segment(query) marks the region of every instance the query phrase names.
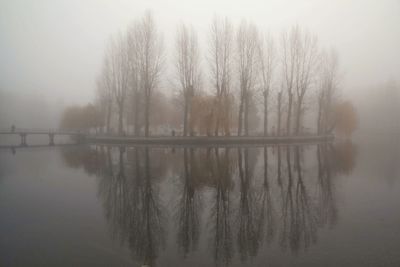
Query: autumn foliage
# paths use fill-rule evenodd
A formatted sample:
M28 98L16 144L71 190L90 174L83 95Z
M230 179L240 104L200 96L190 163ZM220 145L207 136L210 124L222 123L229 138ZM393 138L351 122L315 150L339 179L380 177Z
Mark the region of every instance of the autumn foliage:
M84 106L73 106L67 107L64 111L62 115L60 127L61 129L72 130L88 130L92 129L97 130L103 126L103 117L101 113L97 107L92 104L88 104Z
M357 129L358 125L358 118L357 113L353 105L350 101L345 101L338 104L337 105L335 109L335 118L336 116L335 130L338 134L343 135L348 138L350 137L353 132Z

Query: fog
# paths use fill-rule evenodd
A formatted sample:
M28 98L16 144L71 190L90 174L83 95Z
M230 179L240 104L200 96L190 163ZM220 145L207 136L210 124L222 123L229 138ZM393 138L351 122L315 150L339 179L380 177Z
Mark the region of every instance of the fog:
M168 1L57 1L51 0L25 1L15 0L13 1L1 1L0 6L0 127L8 127L12 122L21 127L57 127L60 114L65 106L73 104L86 104L95 98L96 78L99 75L109 37L125 30L132 21L141 17L146 10L152 10L156 23L164 37L167 62L171 58L174 48L173 44L178 24L182 22L193 25L199 34L201 57L207 52L207 48L201 43L206 41L212 20L215 15L229 18L236 27L243 18L255 23L259 27L279 37L281 32L295 25L300 25L315 34L325 48L334 47L338 53L341 77L340 88L343 98L351 98L361 113L368 109L368 103L375 101L376 93L391 80L395 92L399 90L398 82L400 78L400 1L355 1L289 1L251 1L213 1L209 0L201 1L176 0ZM167 92L173 90L168 82L164 82L160 89ZM362 113L360 119L366 118Z

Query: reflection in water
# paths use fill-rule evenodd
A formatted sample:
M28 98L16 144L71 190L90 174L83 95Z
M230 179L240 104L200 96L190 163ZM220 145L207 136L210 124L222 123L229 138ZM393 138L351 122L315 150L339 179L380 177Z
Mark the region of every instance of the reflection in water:
M324 144L304 147L300 146L283 146L256 148L243 147L235 148L188 148L176 149L173 154L170 149L142 147L120 147L96 146L67 150L63 150L63 157L68 165L75 168L83 167L85 171L99 177L99 194L113 237L129 247L135 260L144 265L154 266L167 243L167 237L173 239L167 246L175 246L183 258L189 257L202 246L212 257L217 265L229 265L237 256L243 263L255 257L276 241L282 248L296 254L317 242L318 229L325 226L333 227L338 219L338 213L335 200L335 175L350 173L355 165L356 148L350 143L334 144ZM167 197L175 197L177 205L170 207L170 201L161 201L161 189L167 190ZM180 181L171 185L169 177L176 177ZM168 217L172 220L169 224L175 226L167 231Z
M196 161L193 148L189 149L184 148L184 170L182 180L183 180L182 185L183 189L181 195L179 203L177 220L178 224L177 242L179 247L183 252L184 257L186 258L187 254L197 248L200 232L200 197L197 189L199 178L198 180L199 170L197 165L196 167Z
M351 174L355 166L355 162L357 154L357 150L355 145L353 145L349 140L344 142L336 144L334 147L331 147L332 151L330 154L332 155L333 159L331 164L335 164L335 170L336 172L348 175Z
M239 148L238 151L239 185L240 197L239 203L238 222L239 222L237 238L238 244L238 248L240 255L242 261L246 260L248 256L254 256L257 254L260 243L263 237L261 234L263 224L262 221L264 219L260 204L261 204L256 198L253 181L254 169L256 162L256 158L253 153L250 154L249 148Z
M327 145L322 145L317 148L318 174L318 181L319 197L318 195L319 203L317 203L318 220L319 218L318 224L321 226L327 224L331 227L336 223L337 217L337 210L335 204L333 185L332 176L332 159L329 155L328 149L332 149L332 147ZM352 164L354 164L354 157L352 157Z
M209 203L211 210L210 222L212 233L212 246L214 249L214 257L216 262L222 262L226 264L230 262L233 255L231 205L230 192L232 188L232 176L233 162L230 158L231 154L229 148L220 149L216 147L213 151L209 150L208 153L208 163L211 169L212 181L214 189L214 194L211 203Z
M131 150L127 153L124 148L119 147L116 160L112 158L111 148L106 147L106 165L98 168L101 169L99 187L99 195L102 200L105 211L105 215L110 224L113 236L119 239L123 244L128 243L134 258L145 265L153 265L160 249L164 244L165 235L163 225L164 221L161 203L158 192L156 180L152 173L152 168L150 158L150 153L148 148Z

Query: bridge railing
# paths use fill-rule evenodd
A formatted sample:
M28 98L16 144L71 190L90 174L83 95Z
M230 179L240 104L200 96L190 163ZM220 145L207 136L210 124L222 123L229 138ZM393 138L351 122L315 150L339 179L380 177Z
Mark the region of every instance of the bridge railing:
M79 131L66 130L54 128L7 128L0 128L0 133L4 133L2 134L9 133L25 133L30 134L28 133L35 134L40 134L38 133L47 134L79 134L84 133Z

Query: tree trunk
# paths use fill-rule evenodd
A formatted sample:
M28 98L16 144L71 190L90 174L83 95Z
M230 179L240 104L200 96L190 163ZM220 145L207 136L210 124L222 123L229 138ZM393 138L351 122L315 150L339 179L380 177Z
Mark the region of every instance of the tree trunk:
M183 128L183 136L187 136L188 120L188 97L186 96L185 95L184 111Z
M215 105L216 109L215 118L216 119L215 130L214 135L217 136L218 136L219 131L220 115L221 111L220 102L221 101L217 100L217 104Z
M107 108L106 123L106 133L109 134L110 134L110 129L111 115L112 105L110 104L106 105L108 106Z
M145 137L148 137L149 135L149 122L150 124L149 115L150 101L150 97L148 96L146 96L145 105Z
M121 136L123 133L123 106L121 103L118 107L119 111L118 112L119 116L118 114L118 134Z
M230 106L229 99L226 95L225 97L224 102L224 128L225 136L230 136Z
M321 134L322 122L322 100L320 99L322 99L321 97L318 101L318 106L317 123L317 134Z
M301 97L298 99L297 108L296 121L295 130L295 134L298 135L300 131L301 117L301 111L303 99L303 97Z
M135 136L139 136L140 132L139 119L139 109L140 111L139 104L139 94L136 90L135 94L135 98L134 103L135 103L134 118L134 134Z
M268 136L268 92L266 89L264 92L264 136Z
M277 136L280 136L281 134L281 106L282 96L282 92L279 92L278 97L278 106L277 117L278 115L277 121L278 119L277 124Z
M238 123L238 136L241 136L242 135L242 131L243 117L243 96L240 100L239 110Z
M325 118L323 120L323 125L322 123L324 133L328 133L333 130L334 124L334 123L332 120L332 108L331 110L332 94L330 90L329 90L326 97L325 109L325 113L324 111ZM329 124L331 125L328 125Z
M289 93L288 98L289 102L288 103L288 109L286 125L286 135L289 136L290 136L291 130L291 120L292 106L292 102L293 94L291 93Z
M245 99L244 120L245 136L248 136L249 134L249 97L247 93L246 92Z
M192 116L193 114L192 115L193 111L192 109L193 101L193 94L192 94L189 100L188 115L189 134L190 136L194 136L194 128Z

